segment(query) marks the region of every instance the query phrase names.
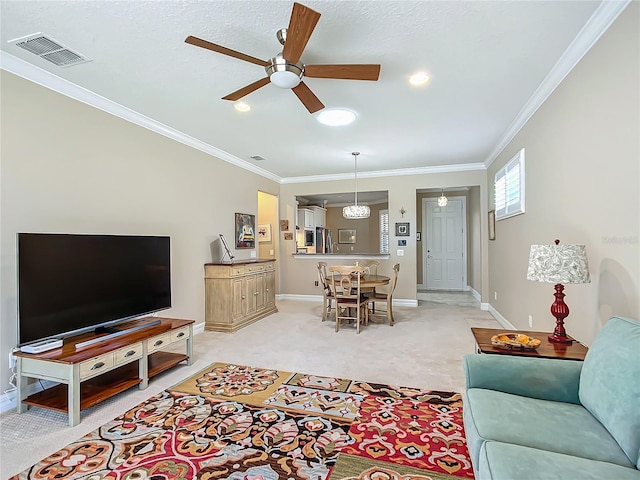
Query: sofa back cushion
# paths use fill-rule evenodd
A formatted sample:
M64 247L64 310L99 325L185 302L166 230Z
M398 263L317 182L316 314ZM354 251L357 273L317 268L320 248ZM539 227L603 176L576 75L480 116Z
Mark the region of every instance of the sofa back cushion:
M598 334L585 359L580 377L579 396L582 405L603 424L615 439L633 464L640 465L640 322L622 317L613 317L605 325Z

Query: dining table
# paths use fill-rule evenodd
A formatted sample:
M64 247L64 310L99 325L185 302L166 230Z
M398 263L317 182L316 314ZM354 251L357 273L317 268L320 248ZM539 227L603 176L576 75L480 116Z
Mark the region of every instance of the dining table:
M379 286L388 285L390 281L390 277L381 275L367 274L363 274L360 279L360 285L361 289L366 288L374 288ZM357 279L355 275L352 275L354 286L357 285Z

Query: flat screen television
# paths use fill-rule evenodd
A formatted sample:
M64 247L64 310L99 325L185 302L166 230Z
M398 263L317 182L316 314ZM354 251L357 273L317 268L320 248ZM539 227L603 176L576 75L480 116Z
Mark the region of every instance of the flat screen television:
M170 238L165 236L92 235L78 234L18 233L17 240L19 346L50 338L60 338L102 327L111 326L123 321L171 307Z

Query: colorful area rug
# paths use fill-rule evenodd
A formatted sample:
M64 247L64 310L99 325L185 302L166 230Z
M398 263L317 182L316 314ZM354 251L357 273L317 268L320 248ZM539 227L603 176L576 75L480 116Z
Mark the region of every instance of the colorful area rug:
M462 400L459 394L399 387L221 363L216 363L174 387L150 399L17 475L12 479L157 480L227 479L232 480L274 480L278 479L331 480L381 479L390 480L448 480L474 478L462 426Z

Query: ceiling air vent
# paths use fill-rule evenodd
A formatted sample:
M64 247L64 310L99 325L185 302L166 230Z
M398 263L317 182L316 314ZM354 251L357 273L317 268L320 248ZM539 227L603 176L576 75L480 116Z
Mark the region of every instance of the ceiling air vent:
M250 158L256 161L265 161L266 159L266 158L259 155L251 155Z
M61 67L66 67L92 61L78 53L71 50L60 43L41 33L37 33L9 41L8 43L13 44L50 62Z

